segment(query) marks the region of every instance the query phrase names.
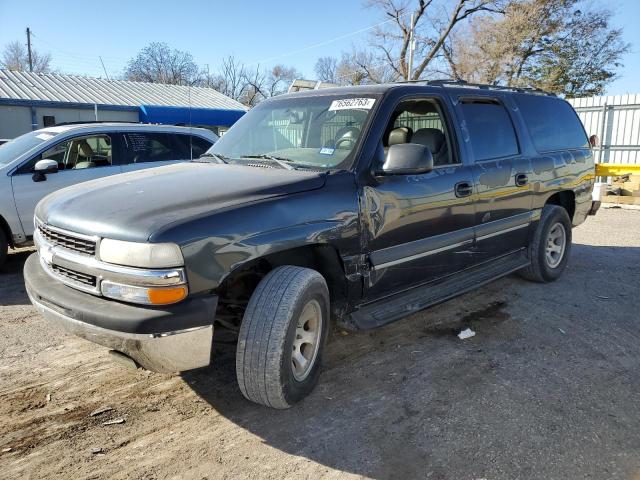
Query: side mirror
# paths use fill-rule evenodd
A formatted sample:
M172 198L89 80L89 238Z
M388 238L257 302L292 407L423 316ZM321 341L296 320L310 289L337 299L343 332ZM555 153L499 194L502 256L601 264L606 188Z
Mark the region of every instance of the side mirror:
M48 159L44 159L38 161L35 165L33 171L34 173L32 178L34 182L40 182L46 180L45 174L50 174L58 172L58 162L54 160Z
M421 174L427 173L432 170L434 165L431 151L426 146L419 144L408 143L392 145L388 151L382 169L375 173L379 175Z

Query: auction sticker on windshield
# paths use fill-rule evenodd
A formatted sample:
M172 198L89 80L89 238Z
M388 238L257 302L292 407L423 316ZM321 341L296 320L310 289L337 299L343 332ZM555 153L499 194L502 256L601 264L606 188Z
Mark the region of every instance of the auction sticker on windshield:
M345 110L354 109L364 109L368 110L372 108L376 100L372 98L348 98L346 99L334 100L329 107L329 111Z

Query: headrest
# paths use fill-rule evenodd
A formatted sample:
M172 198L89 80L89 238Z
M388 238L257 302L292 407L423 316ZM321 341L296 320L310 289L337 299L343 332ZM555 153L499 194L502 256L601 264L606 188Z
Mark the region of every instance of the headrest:
M388 146L399 144L408 143L411 138L412 130L407 127L399 127L390 131L388 139Z
M424 128L418 130L413 134L412 143L422 144L428 148L434 154L439 153L446 142L445 136L440 130L431 128Z

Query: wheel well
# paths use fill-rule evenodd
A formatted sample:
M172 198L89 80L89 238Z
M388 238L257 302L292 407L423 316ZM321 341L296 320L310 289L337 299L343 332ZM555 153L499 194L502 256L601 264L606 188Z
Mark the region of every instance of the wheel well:
M546 201L545 205L551 204L552 205L557 205L563 207L567 212L572 221L575 211L575 193L572 191L562 191L554 194Z
M324 278L329 289L332 315L337 316L342 311L347 299L347 285L342 261L336 248L329 245L311 245L273 253L253 260L231 272L223 281L216 291L219 296L219 303L217 317L224 324L228 326L239 325L251 295L261 280L274 268L285 265L291 265L313 269L319 272Z
M12 236L10 228L8 224L5 219L1 216L0 217L0 229L4 232L7 239L8 244L12 247L14 247L13 237Z

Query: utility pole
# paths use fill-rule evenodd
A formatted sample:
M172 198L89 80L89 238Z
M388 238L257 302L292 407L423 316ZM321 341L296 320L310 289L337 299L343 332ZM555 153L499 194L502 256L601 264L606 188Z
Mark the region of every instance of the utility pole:
M412 13L410 21L409 44L409 50L408 71L407 80L412 80L413 62L415 42L414 41L414 29L415 13Z
M29 68L29 72L33 72L32 50L31 47L31 32L29 27L28 26L26 30L27 38L28 56Z

